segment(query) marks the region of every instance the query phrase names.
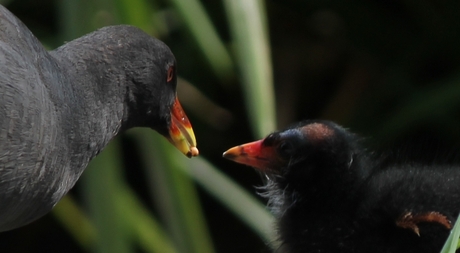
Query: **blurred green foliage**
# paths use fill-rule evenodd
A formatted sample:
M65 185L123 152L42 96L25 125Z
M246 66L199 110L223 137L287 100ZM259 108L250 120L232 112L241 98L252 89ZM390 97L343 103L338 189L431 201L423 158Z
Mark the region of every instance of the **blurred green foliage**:
M267 243L273 240L272 218L264 207L264 200L256 195L253 186L262 184L259 175L252 170L223 160L220 155L229 147L261 137L271 131L302 119L319 118L333 120L368 138L370 147L393 148L413 159L450 158L458 161L455 147L460 141L460 26L460 1L384 1L224 0L220 1L202 0L2 0L3 4L24 22L47 48L51 49L102 26L124 23L135 25L168 44L177 57L179 76L178 95L193 124L201 154L200 158L186 159L153 131L137 129L115 139L101 155L93 161L75 188L55 209L53 213L26 227L0 234L1 252L235 252L268 252Z

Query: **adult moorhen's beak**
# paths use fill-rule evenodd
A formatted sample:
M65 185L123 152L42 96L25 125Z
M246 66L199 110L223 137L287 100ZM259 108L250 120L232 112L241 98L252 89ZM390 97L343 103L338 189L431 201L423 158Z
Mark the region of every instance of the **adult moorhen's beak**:
M196 139L190 122L188 118L183 110L181 105L177 97L171 109L171 122L169 130L169 136L168 140L180 151L188 157L198 156L199 152L196 146Z
M235 162L247 165L264 172L271 169L278 164L279 160L278 156L273 146L267 146L263 145L263 140L259 140L252 142L233 147L223 153L223 157L227 159L231 160Z

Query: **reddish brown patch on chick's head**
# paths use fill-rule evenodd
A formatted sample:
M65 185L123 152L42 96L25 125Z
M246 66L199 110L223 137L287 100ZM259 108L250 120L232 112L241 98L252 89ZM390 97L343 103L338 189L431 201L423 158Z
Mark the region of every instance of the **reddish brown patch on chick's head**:
M300 131L306 136L307 136L309 140L313 142L322 141L329 139L334 137L335 133L333 129L326 125L321 123L312 123L302 127Z

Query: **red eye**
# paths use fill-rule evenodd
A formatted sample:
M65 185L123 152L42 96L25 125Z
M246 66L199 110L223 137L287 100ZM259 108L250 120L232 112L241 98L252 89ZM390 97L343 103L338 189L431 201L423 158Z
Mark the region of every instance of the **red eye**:
M174 74L174 67L172 66L170 66L167 73L167 82L171 82L173 80Z

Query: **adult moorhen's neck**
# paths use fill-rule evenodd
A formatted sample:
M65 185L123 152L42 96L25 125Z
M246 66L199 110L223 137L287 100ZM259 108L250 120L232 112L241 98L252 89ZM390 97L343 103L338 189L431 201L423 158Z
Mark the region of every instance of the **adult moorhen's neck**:
M142 88L150 83L150 89L155 89L155 80L160 70L152 55L151 42L156 40L136 28L128 26L117 26L104 28L92 33L67 43L50 53L59 65L55 67L62 70L59 85L67 86L64 93L58 93L54 95L59 97L54 101L62 101L63 106L67 106L71 113L64 113L72 118L63 121L71 122L70 128L75 129L75 134L80 136L77 140L98 136L99 143L88 139L88 143L93 143L91 149L97 153L121 130L136 126L143 126L147 113L142 99L147 91ZM151 112L160 112L159 108L149 108ZM151 119L157 115L149 115ZM143 80L149 78L153 80Z

